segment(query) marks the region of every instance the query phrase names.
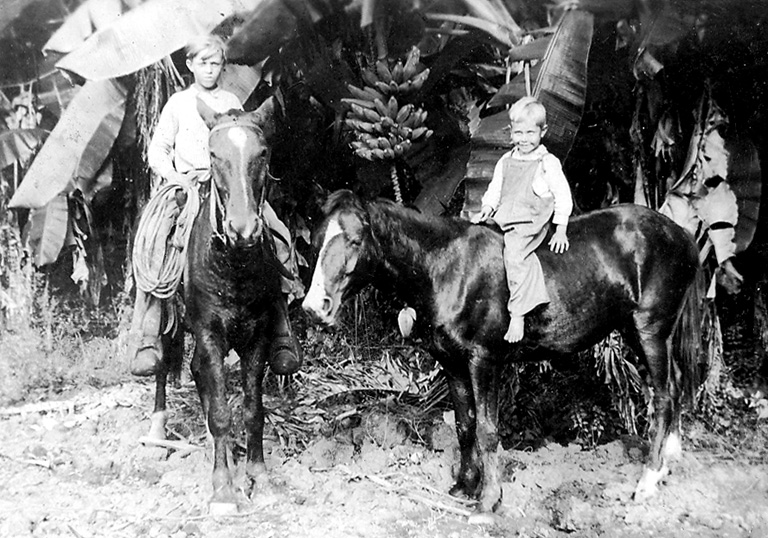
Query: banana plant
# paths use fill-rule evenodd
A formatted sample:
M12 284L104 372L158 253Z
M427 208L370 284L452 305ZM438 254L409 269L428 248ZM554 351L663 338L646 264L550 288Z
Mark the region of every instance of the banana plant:
M378 160L389 162L390 176L397 203L404 204L395 160L405 157L416 144L426 141L434 132L425 126L427 112L409 101L420 90L431 72L420 61L420 50L414 46L408 54L405 62L399 60L390 68L388 60L378 60L375 65L362 69L363 87L347 84L352 97L341 99L351 107L344 122L356 137L352 144L356 155L370 161Z

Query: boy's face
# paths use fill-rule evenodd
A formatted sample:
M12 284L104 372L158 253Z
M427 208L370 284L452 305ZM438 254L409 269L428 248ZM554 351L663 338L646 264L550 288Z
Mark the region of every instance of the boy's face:
M193 75L195 83L206 89L212 89L217 85L223 66L223 55L218 51L213 53L209 50L204 50L192 59L187 59L186 64L188 68Z
M511 123L511 139L513 144L517 147L520 153L527 154L535 150L541 143L541 139L546 134L547 126L540 126L534 121L526 119L516 121Z

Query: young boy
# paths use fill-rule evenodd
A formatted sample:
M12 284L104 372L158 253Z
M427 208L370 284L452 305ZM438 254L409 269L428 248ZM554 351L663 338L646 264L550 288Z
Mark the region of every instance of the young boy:
M148 149L147 159L150 167L159 177L161 184L195 185L210 178L209 130L197 110L197 99L201 100L219 114L233 109L242 110L241 103L235 95L219 87L219 81L225 61L225 46L222 39L213 35L205 35L193 39L186 48L186 65L195 80L188 88L172 95L163 108ZM161 300L137 287L135 307L129 337L128 355L131 362L131 371L136 375L152 375L160 358L160 344L159 340L162 305ZM298 346L290 326L286 310L277 323L269 362L277 374L294 373L301 361ZM287 228L278 218L269 204L265 203L263 213L268 225L290 243L290 234ZM295 262L289 247L280 241L274 241L278 257L292 274L296 274ZM297 277L294 282L283 278L283 292L300 297L304 292ZM180 205L184 204L183 191L179 190L176 195ZM170 223L159 233L167 235L174 223ZM156 237L152 242L161 241L165 246L166 237ZM154 197L159 193L156 187Z
M501 157L495 167L493 177L482 199L482 211L471 220L476 223L493 217L504 233L504 262L510 294L508 305L511 319L504 339L509 342L519 342L524 336L524 315L538 305L549 302L540 262L533 252L544 240L551 218L556 227L549 244L551 250L557 253L564 253L569 247L566 231L573 204L570 189L558 158L549 153L541 141L547 130L545 108L538 100L525 96L510 107L511 138L514 148Z

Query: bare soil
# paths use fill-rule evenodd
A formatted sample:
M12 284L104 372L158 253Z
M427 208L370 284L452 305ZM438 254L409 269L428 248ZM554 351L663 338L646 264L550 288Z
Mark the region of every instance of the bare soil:
M458 457L454 429L442 418L432 425L428 441L409 438L401 422L381 410L347 411L340 407L301 406L301 389L293 396L295 420L284 413L282 397L272 396L265 402L271 411L266 432L266 457L271 483L248 498L243 492L239 514L218 517L209 513L211 459L193 387L187 384L171 388L171 431L191 448L178 450L144 446L137 440L148 431L154 385L148 381L130 379L106 388L81 388L53 399L0 409L0 537L38 536L99 537L361 537L649 537L768 537L768 476L766 463L719 450L691 449L692 431L684 441L685 452L657 496L640 504L630 498L641 471L646 447L636 438L628 437L589 450L552 443L531 451L500 450L505 502L491 525L477 526L466 522L472 504L446 496ZM318 424L311 437L285 435L290 420ZM757 428L766 429L766 421L756 421Z

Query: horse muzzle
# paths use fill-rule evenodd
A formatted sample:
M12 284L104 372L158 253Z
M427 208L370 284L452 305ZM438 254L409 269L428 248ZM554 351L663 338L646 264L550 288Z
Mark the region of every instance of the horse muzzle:
M224 226L224 231L229 242L234 245L245 246L251 245L256 243L262 234L264 224L260 218L254 216L253 218L233 219L226 219Z
M324 293L320 293L316 290L310 289L302 303L302 308L314 319L327 325L333 325L335 321L334 310L334 303L332 298Z

